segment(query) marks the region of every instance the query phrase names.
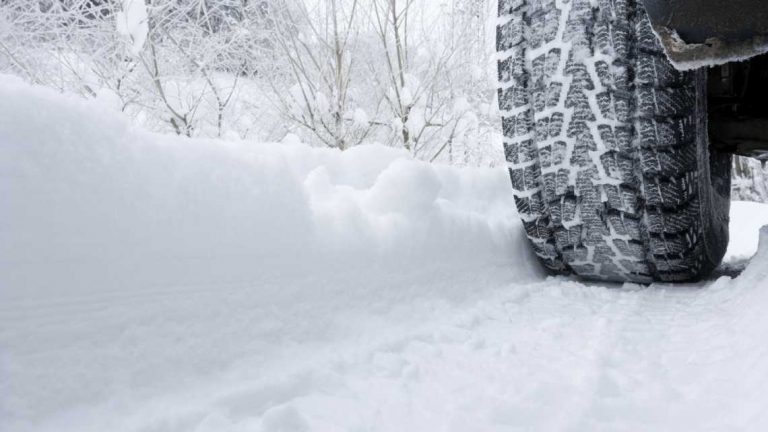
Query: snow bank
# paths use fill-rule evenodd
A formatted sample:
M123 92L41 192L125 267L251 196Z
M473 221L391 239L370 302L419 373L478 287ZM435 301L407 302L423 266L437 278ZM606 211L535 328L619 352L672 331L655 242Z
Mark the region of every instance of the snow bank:
M758 240L759 236L756 234L763 225L768 225L768 205L763 203L735 201L731 203L732 210L730 216L730 239L728 249L724 258L724 262L730 262L748 259L752 257L758 250Z
M456 169L417 162L398 150L368 145L342 152L285 144L191 140L153 134L130 128L120 115L93 102L86 102L25 85L10 77L2 77L0 98L11 103L0 105L0 201L0 271L4 297L42 289L48 292L123 286L217 282L241 282L270 273L309 274L329 267L372 266L416 267L441 263L453 266L472 261L514 264L510 257L521 255L512 249L523 243L504 169Z
M320 341L386 337L376 316L390 313L403 305L425 304L418 317L436 313L442 302L454 302L496 286L495 278L527 280L538 272L523 238L504 169L458 169L421 163L391 148L364 146L345 152L285 144L192 140L154 134L129 127L119 114L103 106L25 84L4 75L0 87L0 113L0 385L0 430L34 430L133 429L132 423L111 409L145 411L136 422L152 421L158 413L180 409L191 401L166 405L162 396L196 383L234 381L263 376L265 370L309 358L295 347L311 344L317 356L328 350ZM251 372L227 378L236 364L245 365ZM158 401L159 412L145 412L147 400ZM287 412L265 422L283 422ZM400 321L413 322L410 312Z

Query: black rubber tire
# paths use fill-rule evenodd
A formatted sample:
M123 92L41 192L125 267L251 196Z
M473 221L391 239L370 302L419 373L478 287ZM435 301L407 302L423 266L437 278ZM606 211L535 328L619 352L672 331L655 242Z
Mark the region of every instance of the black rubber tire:
M620 282L687 281L702 278L718 266L727 248L731 155L710 152L707 133L706 78L704 71L682 72L675 70L666 58L639 0L499 0L499 22L497 33L499 95L505 151L517 206L533 248L547 269L560 273L573 273L585 278Z

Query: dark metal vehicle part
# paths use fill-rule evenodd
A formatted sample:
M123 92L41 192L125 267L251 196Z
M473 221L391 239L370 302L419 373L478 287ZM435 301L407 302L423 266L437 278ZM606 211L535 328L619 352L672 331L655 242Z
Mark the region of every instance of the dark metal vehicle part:
M768 161L768 54L764 54L768 49L768 0L643 0L653 28L673 64L680 69L690 69L708 66L708 108L710 141L712 146L718 150Z
M729 63L708 69L708 109L710 142L713 147L721 151L759 159L763 161L768 160L768 55L762 55L746 61Z
M724 63L737 60L743 60L768 51L768 0L643 0L653 27L672 62L680 69L692 69L707 65Z

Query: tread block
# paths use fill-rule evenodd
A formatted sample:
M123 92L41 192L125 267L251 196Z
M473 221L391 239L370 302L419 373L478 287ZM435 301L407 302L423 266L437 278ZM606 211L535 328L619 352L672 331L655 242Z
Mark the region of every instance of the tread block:
M554 0L549 0L544 3L544 7L547 11L542 31L542 35L544 43L549 43L555 40L558 32L561 14L561 11L557 8Z
M556 201L558 197L556 192L557 188L557 173L553 172L549 172L551 173L544 174L542 178L543 190L543 197L546 202L551 202ZM550 211L551 214L551 208Z
M604 61L600 60L595 63L595 70L599 81L602 87L608 89L614 87L614 82L613 77L611 73L609 65Z
M666 60L655 55L639 52L636 68L636 81L638 84L662 88L678 87L683 85L692 81L692 74L678 71Z
M502 132L505 137L510 139L516 137L516 116L503 116L502 119Z
M686 117L667 119L662 120L649 118L637 118L636 123L639 139L639 147L644 148L679 147L682 145L688 145L696 139L696 126L692 117L686 115Z
M612 242L613 246L620 252L622 256L630 258L635 257L633 258L641 259L645 257L645 246L638 242L628 242L624 240L620 239L614 239Z
M569 262L586 262L589 252L587 248L583 246L574 246L563 249L562 253L564 257ZM580 267L590 270L585 270L588 272L594 272L594 265L590 264L584 264Z
M518 46L524 42L525 38L525 24L524 20L518 20L514 19L497 27L497 49L500 51L505 51Z
M610 179L620 180L623 184L636 184L638 182L635 176L634 169L635 165L634 160L619 152L609 150L601 155L601 161L604 171ZM632 193L637 193L633 191Z
M498 0L498 12L499 16L509 15L518 10L525 4L525 0Z
M623 59L630 58L632 54L631 46L630 42L633 38L633 36L628 28L616 26L613 26L611 33L614 51L617 58Z
M534 238L541 239L549 239L553 237L552 229L548 221L544 218L541 218L531 222L524 222L523 225L527 235ZM536 242L541 246L543 244L540 242Z
M546 141L549 137L549 127L550 117L543 117L536 120L535 133L535 140L538 142L542 142Z
M653 273L647 261L635 261L623 259L618 261L622 266L625 269L630 273L636 275L635 280L641 283L649 283L653 281L652 274Z
M641 232L642 232L640 220L625 216L619 212L614 212L606 216L609 225L619 236L628 236L634 239L638 239L641 238ZM634 244L640 251L644 251L644 246L641 244ZM632 254L622 253L626 256L641 256L643 255ZM618 239L614 239L614 242L621 242L626 243L626 241Z
M543 88L545 75L545 70L546 54L542 54L532 60L531 69L531 75L533 82L537 84L537 89Z
M648 232L654 234L670 234L691 233L695 234L700 228L698 219L700 211L698 198L693 198L691 202L677 210L673 211L665 211L658 209L655 211L648 212L647 217L648 222L647 227Z
M514 136L521 137L528 135L533 131L534 123L534 118L533 113L529 108L527 110L517 115L515 119L514 126Z
M655 255L662 255L667 256L684 254L690 250L693 246L692 240L687 236L669 235L671 236L663 235L652 235L650 238L650 242L651 252Z
M606 204L608 208L625 212L631 215L635 215L639 213L640 209L639 198L638 200L637 192L624 186L604 185L603 188L607 198Z
M615 118L613 107L614 107L613 98L610 92L607 91L596 94L596 99L601 115L604 119L611 120Z
M529 103L529 93L525 87L519 86L513 86L508 88L499 90L500 96L500 101L499 108L503 111L510 111L516 108L521 108L527 106Z
M697 154L695 146L685 146L677 148L663 148L659 149L653 148L643 148L639 149L640 165L644 175L668 177L682 173L696 171L698 164Z
M550 118L549 127L549 136L554 138L555 137L559 137L563 134L564 116L562 112L558 112L553 114ZM566 144L561 142L562 145Z
M651 23L649 18L646 13L641 13L634 26L636 41L636 45L638 49L651 53L657 53L664 55L659 41L652 29ZM643 9L642 4L638 4L637 9Z
M529 196L515 196L515 200L518 211L521 216L537 216L543 213L545 206L541 197L541 192L535 192Z
M530 74L527 69L525 63L525 49L522 47L518 47L514 48L511 48L508 57L498 62L497 67L499 83L507 83L514 80L512 84L516 86L527 87Z
M559 68L561 57L561 49L557 48L552 48L547 54L545 63L544 68L544 72L545 78L550 79L557 73Z
M695 86L689 85L684 87L672 89L659 89L654 87L642 86L638 87L636 93L638 102L637 105L637 111L641 116L662 117L670 117L691 115L696 99Z
M602 264L601 268L601 272L603 272L609 268L613 268L613 273L618 273L619 269L614 263L614 259L618 255L614 252L613 248L604 242L600 242L599 244L595 245L594 252L594 263Z
M698 180L698 175L694 172L689 172L680 177L645 177L644 184L646 207L658 207L664 209L675 210L688 202L696 195L697 191L696 185Z
M552 153L552 165L562 165L565 160L566 162L567 152L567 144L563 141L558 141L553 144Z
M557 82L551 82L547 89L546 100L545 104L547 108L552 108L557 106L560 102L562 91L563 84Z

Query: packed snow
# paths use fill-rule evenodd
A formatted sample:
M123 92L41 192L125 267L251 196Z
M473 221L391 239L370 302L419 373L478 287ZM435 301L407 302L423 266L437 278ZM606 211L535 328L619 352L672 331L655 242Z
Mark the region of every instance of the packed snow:
M0 431L47 431L286 431L734 430L759 431L768 423L768 314L768 230L762 232L764 245L741 273L729 271L698 284L652 286L592 284L542 274L530 253L515 212L505 169L460 169L415 161L404 152L377 146L360 146L344 152L306 147L292 137L281 143L228 142L170 137L133 128L116 112L99 104L27 85L3 75L0 86L0 118ZM732 244L726 259L737 266L756 252L759 226L768 222L768 205L733 202Z

